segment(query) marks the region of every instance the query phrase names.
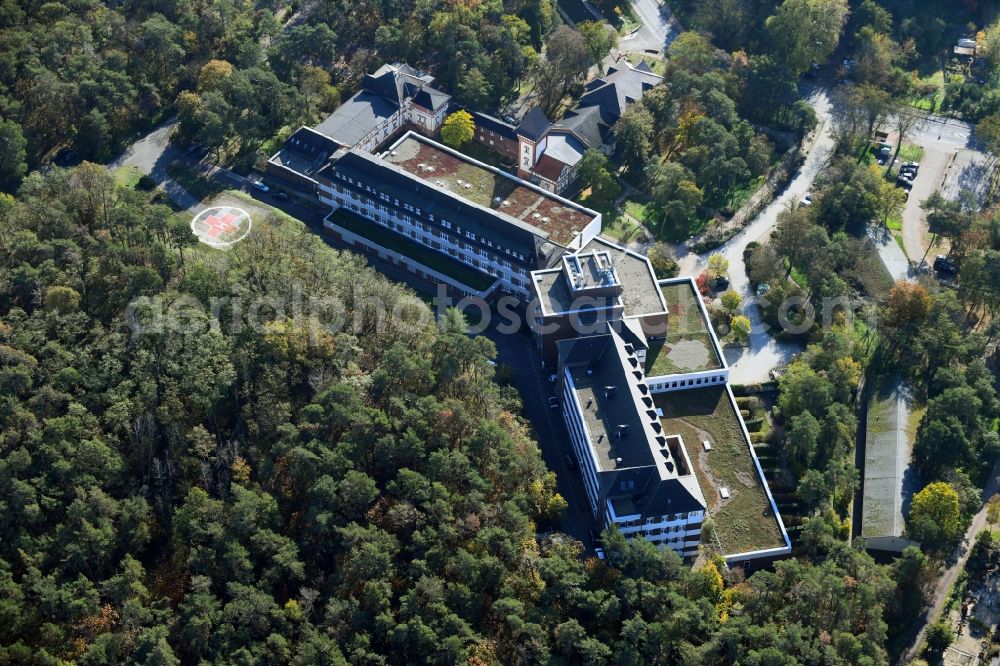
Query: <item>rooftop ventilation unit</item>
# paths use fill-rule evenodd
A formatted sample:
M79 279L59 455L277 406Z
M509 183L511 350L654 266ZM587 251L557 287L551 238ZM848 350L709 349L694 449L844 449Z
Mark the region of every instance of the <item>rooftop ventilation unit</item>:
M615 459L616 463L617 464L621 464L623 461L624 460L620 457L619 457Z
M472 187L473 186L469 183L466 183L463 185L465 189L471 189Z
M727 486L722 486L719 490L720 495L722 499L729 499L730 495L730 492Z
M502 197L497 196L493 198L493 202L496 204L498 204L502 202Z
M611 398L615 396L617 392L617 387L613 385L607 385L603 387L607 398Z
M623 438L627 436L629 432L629 424L619 424L616 429L616 436L619 438Z
M593 368L587 368L586 371L586 375L588 376L592 376L593 374Z
M702 441L703 447L706 452L711 450L712 448L711 444L708 440L704 440Z
M394 157L397 156L397 151L391 151L389 155Z
M537 213L533 213L532 216L533 219L537 219L536 220L541 218L541 215Z
M512 203L508 200L504 200L501 205L504 207L509 207L511 204Z

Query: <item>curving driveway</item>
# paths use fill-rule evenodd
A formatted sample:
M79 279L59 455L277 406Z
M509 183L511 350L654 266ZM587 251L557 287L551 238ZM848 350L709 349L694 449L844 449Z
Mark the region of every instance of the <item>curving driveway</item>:
M808 100L816 112L819 123L815 132L815 139L798 173L783 192L742 231L721 247L701 255L690 254L680 259L681 274L696 275L704 269L710 254L721 254L729 260L730 287L743 297L745 315L751 320L752 328L748 346L724 349L726 360L730 367L730 381L735 384L743 384L763 382L769 380L771 370L790 361L804 347L800 343L775 340L763 322L755 294L751 292L743 256L744 251L750 242L761 242L767 239L777 224L779 213L789 206L794 205L812 188L812 184L832 155L834 142L829 133L831 104L826 89L818 89L809 96Z
M632 0L632 6L643 25L632 34L622 38L620 48L636 51L652 50L657 51L663 51L682 30L667 7L656 0Z

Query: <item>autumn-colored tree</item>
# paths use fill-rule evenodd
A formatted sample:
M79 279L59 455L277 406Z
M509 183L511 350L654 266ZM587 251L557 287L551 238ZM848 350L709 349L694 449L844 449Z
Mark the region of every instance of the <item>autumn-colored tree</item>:
M919 284L904 280L898 280L890 290L887 297L884 310L885 323L892 328L900 329L919 324L927 317L931 306L931 300L925 288Z
M742 302L742 298L737 291L729 290L722 294L720 298L723 309L728 313L731 314L735 313L739 309Z
M907 534L928 549L939 549L947 547L958 535L961 528L961 518L958 494L949 483L938 481L929 484L913 497L907 519Z
M710 277L715 278L725 275L729 267L729 260L724 256L720 254L712 254L708 259L706 272Z
M733 318L731 323L731 327L737 340L742 343L746 343L749 339L751 331L751 321L745 316L741 315Z
M219 83L229 78L233 72L233 65L227 61L213 59L204 64L199 71L198 78L198 91L203 92L215 89Z
M449 115L445 120L441 129L441 138L446 145L456 148L473 139L475 132L475 125L471 114L463 110L458 110Z

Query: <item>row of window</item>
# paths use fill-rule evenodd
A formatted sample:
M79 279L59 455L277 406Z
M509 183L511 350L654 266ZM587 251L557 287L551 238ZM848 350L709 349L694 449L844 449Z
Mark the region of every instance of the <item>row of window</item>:
M620 526L625 527L636 527L661 523L678 522L687 519L690 514L680 513L658 516L652 516L648 517L644 520L640 518L639 519L624 521L617 521Z
M478 259L474 249L463 243L457 243L468 249L464 252L460 252L452 247L444 248L441 243L431 237L407 228L403 224L395 223L379 215L370 216L354 202L335 196L333 200L337 205L343 206L381 225L413 240L438 251L445 252L460 261L481 270L494 277L501 277L517 288L524 290L529 286L526 279L503 274L488 261ZM507 268L525 274L525 270L518 268L514 269L508 261L498 261L494 259L498 263L505 264ZM488 253L484 250L479 250L482 256L487 257ZM418 221L415 225L423 227ZM443 237L443 234L435 234Z
M670 382L663 382L652 384L651 387L654 390L660 390L670 388L678 388L712 384L724 383L726 378L722 375L716 375L710 377L685 380L678 380Z
M423 218L424 213L421 209L399 200L375 189L360 180L356 181L350 176L346 176L340 172L336 172L337 177L353 185L357 185L369 193L378 195L381 201L390 202L394 205ZM525 255L511 250L496 243L491 239L486 237L479 237L478 240L490 247L494 247L521 261L526 261ZM395 215L388 207L377 203L373 200L361 197L361 203ZM454 227L450 222L444 219L437 220L442 227L450 230ZM478 238L475 233L469 230L465 230L464 234L466 238L474 241ZM347 193L344 187L337 185L334 190L341 193ZM431 221L436 221L433 213L427 212L426 217ZM458 234L462 234L463 230L456 225L453 230ZM406 221L411 222L410 218L403 216Z

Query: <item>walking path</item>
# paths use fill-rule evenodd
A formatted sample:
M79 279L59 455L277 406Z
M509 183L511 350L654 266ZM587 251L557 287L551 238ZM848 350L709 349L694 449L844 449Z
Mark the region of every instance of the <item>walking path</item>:
M730 288L743 296L743 311L753 325L747 347L726 349L725 353L730 369L730 380L736 384L759 383L770 379L771 370L789 362L804 347L799 343L775 340L763 321L756 295L751 291L744 261L744 251L751 242L763 242L768 238L777 224L779 214L789 206L797 205L798 201L811 190L814 181L827 163L833 151L834 141L829 132L831 103L825 89L818 89L808 99L816 112L819 123L816 130L816 138L797 174L784 191L745 228L721 247L701 255L690 253L678 260L682 275L696 275L703 270L711 254L722 254L729 262Z
M902 654L898 663L902 666L917 658L924 639L927 627L940 616L952 588L958 576L965 566L970 555L976 535L987 526L987 503L1000 489L1000 458L995 463L983 493L983 508L973 517L962 541L956 548L950 560L952 562L942 573L938 579L931 594L929 606L924 610L916 624L919 628L906 649Z
M204 209L200 201L179 183L168 175L167 170L169 164L180 157L180 152L170 144L170 137L177 123L176 119L170 119L128 147L124 153L107 166L111 170L124 166L133 166L145 175L150 176L174 203L183 209L195 214Z

